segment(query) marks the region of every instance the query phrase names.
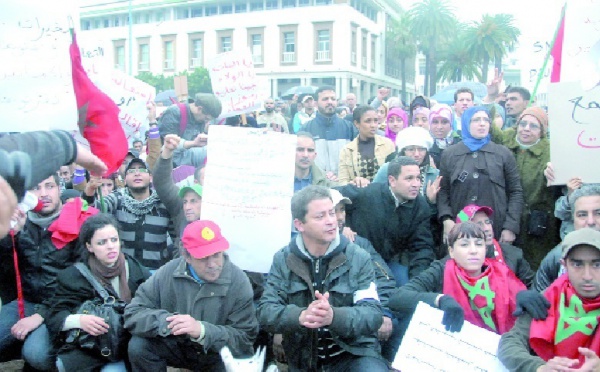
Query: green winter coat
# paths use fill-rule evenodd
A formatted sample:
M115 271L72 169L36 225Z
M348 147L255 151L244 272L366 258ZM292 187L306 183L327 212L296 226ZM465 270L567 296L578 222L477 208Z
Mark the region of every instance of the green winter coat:
M516 139L516 128L510 128L502 131L492 125L491 132L492 140L507 147L515 157L521 180L525 202L521 219L521 233L516 243L523 249L525 258L529 261L533 268L537 268L544 257L558 242L558 225L554 216L554 208L556 200L555 188L546 186L546 179L543 173L545 167L550 160L550 144L548 138L541 138L537 144L527 149L522 149ZM544 212L546 216L546 227L544 236L535 236L528 233L531 212L535 210Z

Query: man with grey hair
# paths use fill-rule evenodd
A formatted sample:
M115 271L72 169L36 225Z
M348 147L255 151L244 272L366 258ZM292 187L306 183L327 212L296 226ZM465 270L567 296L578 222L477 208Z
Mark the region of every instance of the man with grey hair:
M220 116L222 109L221 103L214 94L197 93L193 103L178 103L170 106L163 114L158 125L161 138L164 138L168 134L175 134L183 139L179 144L178 148L173 155L173 160L176 165L192 165L197 167L203 164L206 157L206 146L207 137L206 135L210 121Z
M378 295L374 270L369 254L360 247L339 235L335 209L329 190L322 186L311 185L296 193L292 199L292 214L295 226L299 233L288 245L275 254L264 292L258 305L257 312L261 327L273 334L283 334L283 346L290 370L316 370L339 371L355 370L388 371L388 366L380 355L377 334L383 319L382 309Z
M574 230L582 229L587 227L600 230L600 184L587 184L574 191L569 197L573 219ZM533 288L538 291L543 291L564 272L564 267L560 264L562 243L551 250L542 261L535 277Z
M284 117L279 113L275 111L275 101L270 97L264 101L265 112L260 114L257 119L257 123L259 128L265 128L272 131L289 133L288 123Z

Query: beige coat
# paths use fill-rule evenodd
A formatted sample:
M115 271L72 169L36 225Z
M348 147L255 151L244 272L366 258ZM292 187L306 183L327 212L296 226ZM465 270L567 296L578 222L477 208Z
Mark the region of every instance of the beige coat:
M355 179L356 177L361 176L360 167L360 162L358 148L358 135L356 138L345 146L340 153L339 170L338 177L340 185L344 185ZM367 178L372 181L379 168L384 164L387 157L396 151L394 143L390 139L376 134L375 139L375 147L374 149L377 165L372 174Z

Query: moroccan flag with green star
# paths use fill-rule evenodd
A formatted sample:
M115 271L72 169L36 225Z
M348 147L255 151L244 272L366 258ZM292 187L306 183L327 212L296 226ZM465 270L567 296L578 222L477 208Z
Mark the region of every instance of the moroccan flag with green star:
M73 38L70 48L70 54L72 66L72 79L79 115L78 124L81 135L89 142L91 152L103 161L108 168L107 174L112 174L119 168L128 151L128 141L119 120L119 109L112 99L95 86L88 76L82 65L80 51L76 39L74 31L72 31Z
M475 325L489 330L501 335L512 328L516 319L512 314L516 309L516 294L527 288L504 263L486 258L483 265L481 274L475 277L470 276L451 258L446 263L444 273L443 294L453 297L463 308L466 320Z
M530 345L537 355L547 361L556 356L579 360L582 364L585 358L578 352L578 347L589 348L600 356L600 332L596 332L600 316L600 298L588 299L579 297L568 279L568 275L562 275L544 292L544 296L548 299L551 305L546 320L532 320L530 331Z

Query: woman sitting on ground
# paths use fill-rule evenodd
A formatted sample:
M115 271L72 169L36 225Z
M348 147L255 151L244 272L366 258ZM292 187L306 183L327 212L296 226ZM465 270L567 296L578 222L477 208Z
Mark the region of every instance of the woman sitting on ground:
M50 300L52 312L46 322L51 335L58 349L57 366L59 371L97 370L126 371L125 362L111 363L100 355L65 342L67 333L72 329L78 329L93 336L98 336L109 331L108 325L103 318L93 315L76 314L83 302L100 297L91 284L74 265L58 273L57 286L54 298ZM81 228L79 238L85 252L83 261L94 276L107 290L110 295L127 303L131 301L137 289L150 275L149 271L133 258L126 255L121 251L121 244L118 233L118 223L112 215L101 213L87 219ZM121 354L127 355L126 347Z

